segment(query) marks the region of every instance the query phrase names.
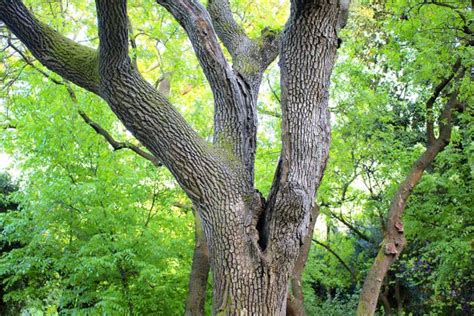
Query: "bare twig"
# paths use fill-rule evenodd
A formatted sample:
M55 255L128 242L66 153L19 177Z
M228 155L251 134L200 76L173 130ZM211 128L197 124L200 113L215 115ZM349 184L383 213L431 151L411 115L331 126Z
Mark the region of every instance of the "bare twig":
M338 260L341 264L351 275L355 282L356 280L357 282L357 278L354 272L344 260L328 245L319 241L315 239L312 239L313 242L327 250L330 253Z
M151 154L143 150L137 146L128 142L120 142L115 140L110 134L110 133L100 126L100 125L93 121L91 119L87 114L82 111L79 111L80 116L82 117L84 121L96 131L96 133L104 137L105 140L112 146L114 150L118 150L126 148L131 150L140 156L152 162L155 166L160 167L162 166L161 162L157 158Z

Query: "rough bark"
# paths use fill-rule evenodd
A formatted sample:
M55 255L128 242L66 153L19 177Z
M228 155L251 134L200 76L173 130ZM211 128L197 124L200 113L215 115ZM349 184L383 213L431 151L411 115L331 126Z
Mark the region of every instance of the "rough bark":
M21 1L9 0L2 0L0 3L0 18L17 37L30 49L32 53L40 62L63 77L86 89L98 94L99 77L98 68L98 56L97 51L88 47L79 44L63 36L45 24L37 20L26 8Z
M209 14L199 1L193 0L181 0L177 1L163 0L156 1L166 8L179 22L188 34L196 54L213 92L215 108L214 117L214 125L215 137L214 141L225 154L236 158L243 164L250 188L253 186L254 168L256 145L256 126L257 122L256 111L256 102L260 80L252 86L244 78L234 71L225 58L217 39ZM252 70L252 74L261 74L266 68L256 67Z
M187 297L185 315L188 316L201 316L205 315L205 304L206 292L210 267L209 262L209 254L202 226L202 221L197 212L194 212L195 220L195 245L189 284L189 293Z
M269 197L261 243L262 247L272 254L275 261L282 267L288 268L292 258L296 258L300 246L308 231L310 215L314 205L315 191L320 182L328 155L330 135L328 104L328 86L337 46L336 28L339 11L337 4L333 2L292 1L291 14L282 37L280 60L282 93L281 97L282 115L282 150L279 163Z
M398 189L391 202L386 227L384 238L380 249L370 270L366 278L360 295L357 315L362 316L369 316L374 315L376 309L382 283L391 265L396 261L406 244L402 220L402 216L404 211L409 197L416 186L419 182L425 170L434 160L439 153L448 145L451 136L452 120L453 111L456 109L458 103L457 96L457 92L455 89L450 95L438 119L439 136L435 139L430 128L427 129L428 138L427 136L428 143L426 149L417 161L413 164L411 169L403 182L399 185ZM463 76L464 71L457 75L458 79ZM439 95L438 88L435 88L435 95ZM429 99L427 105L428 107L430 102L434 102ZM426 121L430 121L429 116Z
M326 163L329 144L329 116L327 108L329 81L337 47L337 33L343 10L336 0L307 1L295 0L291 2L291 15L281 39L281 67L283 144L280 161L268 202L253 188L253 174L256 140L256 97L263 70L276 55L275 52L255 69L246 68L240 60L250 51L237 49L233 52L234 68L230 67L222 52L209 13L197 0L158 0L179 22L186 31L214 94L216 147L202 140L165 97L141 76L128 55L129 22L127 17L126 0L96 0L99 36L99 50L92 50L67 39L36 20L19 0L0 0L0 18L29 49L42 64L74 83L102 97L122 122L156 159L169 169L198 210L210 256L210 265L213 272L213 313L231 315L284 315L286 311L288 280L310 227L310 219L315 197Z

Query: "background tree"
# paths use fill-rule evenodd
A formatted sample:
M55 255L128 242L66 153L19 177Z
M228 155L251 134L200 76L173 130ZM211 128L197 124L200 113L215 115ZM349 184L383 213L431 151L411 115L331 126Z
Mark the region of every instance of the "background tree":
M376 4L368 7L361 7L352 21L364 25L363 30L370 29L375 30L349 39L344 47L352 58L348 58L342 71L338 71L334 80L337 89L351 83L358 86L350 95L342 89L334 95L340 99L336 114L341 121L337 122L333 135L337 138L342 131L341 137L350 139L349 144L362 144L349 150L336 142L341 151L332 154L336 163L336 172L345 176L340 182L332 180L328 181L336 191L326 193L324 186L320 194L326 205L339 211L321 210L338 221L362 243L377 246L382 240L370 230L361 227L361 218L339 214L340 209L360 207L368 199L363 209L369 216L371 208L375 211L373 223L378 221L385 238L384 243L391 239L386 227L397 226L393 218L387 219L385 213L391 197L395 195L397 184L420 153L423 144L433 153L444 148L453 130L456 136L457 128L464 137L469 133L468 121L472 119L472 112L466 110L466 105L472 103L471 77L463 73L462 68L470 69L472 65L472 34L469 28L471 12L468 2L453 6L436 3L408 2L406 6L400 3L381 6ZM382 285L384 289L379 302L385 309L385 313L391 313L394 304L400 311L400 278L395 282L394 275L384 277L389 267L385 267L385 272L372 278L374 289L365 289L361 298L370 302L372 310L359 312L363 315L373 313ZM375 264L373 270L380 269L380 263L394 260L398 254L383 253L388 249L382 249ZM402 205L393 205L399 219L412 188L405 194ZM426 169L425 161L416 163L414 170ZM360 187L361 179L369 194L353 189ZM350 162L348 170L342 169L344 159ZM464 237L451 242L466 245ZM468 284L470 272L466 272L463 283ZM401 235L393 228L392 238ZM361 64L357 64L355 56L362 58ZM437 133L440 139L436 142L433 133ZM436 128L436 115L440 128ZM394 245L403 243L396 239ZM393 248L398 252L403 246ZM467 188L460 186L460 193ZM357 31L349 27L348 32ZM436 63L431 59L437 55ZM358 214L352 210L348 214Z

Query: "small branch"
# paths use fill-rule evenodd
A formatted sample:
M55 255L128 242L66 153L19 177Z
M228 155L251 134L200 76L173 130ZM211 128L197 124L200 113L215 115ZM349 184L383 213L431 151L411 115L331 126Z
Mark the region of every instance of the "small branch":
M426 119L427 141L428 145L432 144L435 139L434 131L434 127L433 108L434 104L444 89L450 82L458 71L461 65L461 61L459 57L453 66L453 72L447 77L442 80L435 88L431 97L427 100L426 105L427 116Z
M63 85L64 83L54 78L49 74L34 64L32 60L25 55L19 48L14 45L10 38L9 38L7 42L9 47L10 47L15 51L18 53L25 63L35 69L39 72L44 76L54 83L59 85Z
M281 113L275 111L267 110L262 107L258 107L257 110L259 113L270 116L277 118L281 118L282 117Z
M336 258L341 264L351 275L355 282L356 280L357 282L357 278L354 272L344 260L328 245L321 242L315 239L312 239L312 241L318 245L322 246L324 248Z
M466 16L455 6L448 3L436 1L432 0L434 1L425 1L420 5L430 5L430 4L442 7L450 8L451 9L459 15L459 16L463 21L466 26L468 23Z
M88 115L82 111L79 111L80 116L82 117L84 121L96 131L96 133L104 137L105 140L112 146L114 150L119 150L124 148L129 149L133 151L140 156L152 162L155 166L160 167L162 166L161 162L157 158L151 154L143 150L137 146L132 144L128 142L120 142L116 140L103 128L98 124L90 119Z
M333 212L330 210L329 209L329 214L334 218L341 222L343 224L356 234L358 236L362 239L370 243L373 243L372 239L365 234L359 230L353 225L345 219L342 215L338 215Z
M267 84L271 91L273 96L278 103L282 102L281 101L281 98L279 94L277 92L273 87L273 86L270 81L270 77L268 74L266 77Z
M451 136L453 113L454 110L462 111L463 108L458 99L459 87L457 87L451 94L445 106L438 119L439 135L438 139L446 145L449 143ZM457 83L460 82L465 73L466 68L462 67L461 68L455 79Z
M0 128L0 129L5 130L10 129L14 129L18 128L14 125L10 123L6 123L8 124L1 125Z
M140 156L152 162L155 166L160 167L163 165L161 163L157 158L151 154L143 150L137 146L132 144L128 142L120 142L116 140L104 129L97 123L91 120L89 116L83 111L79 111L80 115L86 123L94 129L98 134L102 135L109 144L116 150L125 149L123 148L129 149L133 151ZM17 47L9 40L8 45L18 53L26 64L30 66L36 70L45 77L55 84L65 86L71 99L73 103L77 104L77 97L75 93L70 84L66 81L61 81L54 78L49 74L34 64L32 60L29 58ZM11 125L2 126L3 129L12 128L16 128Z

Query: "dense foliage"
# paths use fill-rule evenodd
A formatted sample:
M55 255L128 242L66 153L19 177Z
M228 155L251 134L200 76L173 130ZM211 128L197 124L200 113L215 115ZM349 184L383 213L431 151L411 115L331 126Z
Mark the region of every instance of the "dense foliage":
M63 314L86 315L178 315L183 313L192 254L194 230L192 207L167 170L154 164L126 148L116 150L83 119L83 112L117 140L141 148L102 102L45 70L6 29L2 28L1 75L4 88L0 95L1 151L9 154L14 161L9 170L20 174L13 180L6 174L0 174L0 273L1 313L16 314L21 311L48 315ZM333 126L330 159L318 196L321 212L304 276L305 305L308 315L348 315L354 313L361 285L379 247L390 201L400 182L426 145L424 105L439 81L446 76L458 59L470 71L474 65L472 4L467 0L452 2L398 0L354 3L348 25L344 31L337 65L333 75L331 105ZM456 116L451 143L424 175L409 201L404 217L408 246L385 280L380 303L380 313L395 311L416 315L467 315L473 313L474 266L472 257L474 164L473 84L467 74L459 83L459 95L467 107ZM154 1L131 1L130 15L133 39L139 44L132 54L146 79L165 90L189 122L208 140L212 134L212 96L184 33ZM266 74L259 105L259 138L255 181L260 191L268 193L279 153L280 128L278 67L274 64ZM38 16L62 32L91 45L97 45L93 1L28 1ZM267 27L273 30L281 28L287 13L285 3L278 1L258 1L261 14L252 9L254 1L234 1L236 11L245 13L236 17L254 36ZM434 112L440 112L446 93L435 106Z

